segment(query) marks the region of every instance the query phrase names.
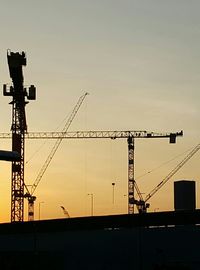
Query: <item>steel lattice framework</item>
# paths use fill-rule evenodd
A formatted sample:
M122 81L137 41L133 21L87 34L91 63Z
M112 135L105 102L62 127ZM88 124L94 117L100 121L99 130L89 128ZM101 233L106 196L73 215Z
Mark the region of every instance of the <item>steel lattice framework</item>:
M134 205L136 205L139 212L143 206L142 204L140 205L136 199L135 201L135 196L134 191L136 190L138 196L142 203L142 197L134 177L134 140L137 139L160 138L169 138L170 143L176 143L176 136L183 136L183 131L178 132L174 133L160 133L154 132L144 131L138 130L140 131L89 131L55 132L30 132L25 134L25 138L30 139L89 139L127 139L128 147L128 213L133 215L134 211ZM11 138L11 133L0 133L0 138L7 138L7 139ZM34 182L34 190L36 189L37 185L36 186Z
M134 212L134 207L135 193L134 195L135 187L134 169L135 162L134 161L134 138L132 137L128 137L127 141L128 143L128 212L129 214L133 214Z
M35 87L32 85L28 90L24 88L23 83L24 79L23 78L22 66L26 66L26 57L24 52L20 53L15 53L8 51L7 56L8 63L10 75L14 86L7 87L7 85L3 85L3 92L4 96L13 96L12 102L9 103L12 105L12 124L11 128L12 134L12 151L18 152L20 156L20 161L12 161L12 171L11 194L11 222L18 221L23 221L24 217L24 145L25 133L27 130L25 107L28 102L24 100L26 96L28 100L35 99Z
M170 138L171 141L178 136L183 136L183 131L172 133L167 132L165 133L154 132L144 131L139 130L137 131L82 131L60 132L29 132L25 134L25 138L28 139L56 139L60 138L65 139L93 139L91 138L98 139L108 139L106 138L113 139L119 139L128 138L130 137L138 139L149 138ZM11 133L7 132L3 132L5 133L0 133L0 138L9 139L11 138Z

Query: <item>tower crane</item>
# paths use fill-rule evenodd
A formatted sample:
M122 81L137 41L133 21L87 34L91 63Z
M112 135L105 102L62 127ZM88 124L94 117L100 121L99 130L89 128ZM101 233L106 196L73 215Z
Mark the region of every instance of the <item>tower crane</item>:
M197 144L183 159L174 169L169 172L169 173L156 187L146 196L144 200L143 200L141 196L140 200L137 203L142 206L141 211L142 212L146 212L146 210L149 206L149 204L147 202L150 198L162 188L172 177L173 176L183 167L185 163L191 159L195 154L196 153L198 152L200 148L200 144Z
M11 192L11 222L18 221L23 221L24 217L24 145L25 134L27 131L27 127L26 118L25 107L29 102L26 101L26 97L29 100L36 100L36 89L32 84L28 89L24 88L23 82L24 82L22 66L26 66L26 57L25 52L20 53L18 52L14 53L9 50L7 52L7 58L10 76L12 80L13 85L9 87L5 83L3 86L3 96L12 96L12 101L8 104L12 104L12 123L11 127L12 135L12 151L16 152L20 155L20 159L12 161L12 169Z
M62 137L58 137L56 141L47 158L40 170L38 175L36 178L36 179L31 187L31 190L26 193L25 196L28 200L28 219L29 221L33 221L34 219L34 203L36 199L36 196L33 195L38 185L47 169L49 165L57 150L61 143L63 138ZM85 98L88 94L87 91L85 94L80 97L72 112L67 120L67 121L62 131L63 134L65 134L68 130L79 109L81 106Z
M66 218L70 218L70 216L68 212L65 208L64 206L60 206L63 211L64 214Z
M134 156L134 150L135 146L134 143L135 139L141 139L169 138L170 143L176 143L176 137L183 136L183 131L178 132L174 133L160 133L144 131L138 130L140 131L88 131L62 132L30 132L26 134L26 139L86 139L127 139L128 147L128 213L133 215L134 211L134 206L135 204L139 212L142 212L144 208L144 201L141 193L135 180L134 175L134 163L135 165ZM0 138L9 138L9 133L0 133ZM136 201L134 193L135 189L140 199ZM145 207L148 207L148 204L145 204Z
M33 208L34 202L36 198L33 194L41 179L52 159L62 140L62 139L87 138L109 138L113 139L120 138L126 138L128 143L128 214L134 214L134 205L140 206L140 201L143 202L139 189L134 178L134 138L169 138L171 143L175 143L177 136L182 136L184 132L170 133L161 133L159 134L154 132L140 131L89 131L77 132L68 134L67 131L73 120L87 93L80 98L71 115L69 120L65 126L65 129L60 133L43 133L43 137L37 133L31 137L31 133L27 133L27 128L25 106L29 103L27 100L36 100L36 89L34 85L31 85L28 89L24 88L24 80L22 67L26 65L26 57L25 52L20 53L18 52L15 53L8 50L7 55L10 76L12 80L13 85L9 87L5 83L3 86L3 92L4 96L13 96L11 103L12 107L12 123L11 127L12 135L12 151L19 154L20 159L12 160L12 170L11 193L11 222L24 220L24 198L28 198L30 208ZM57 140L45 163L41 169L30 191L24 183L24 156L25 138L30 138L34 139L43 138L53 138ZM141 200L136 201L134 192L135 188ZM7 133L6 137L0 136L2 139L11 136ZM24 194L24 189L25 187L28 193ZM157 190L151 193L149 198L157 191ZM30 213L32 212L33 217L33 211L29 209ZM164 184L160 183L161 187Z

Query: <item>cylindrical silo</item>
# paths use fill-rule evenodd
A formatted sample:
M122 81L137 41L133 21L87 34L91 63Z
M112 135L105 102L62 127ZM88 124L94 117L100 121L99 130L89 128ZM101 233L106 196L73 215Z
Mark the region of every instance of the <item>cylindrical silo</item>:
M175 181L174 184L174 207L175 211L183 211L185 210L192 211L196 209L196 196L195 185L195 181L187 180L181 180L179 181Z

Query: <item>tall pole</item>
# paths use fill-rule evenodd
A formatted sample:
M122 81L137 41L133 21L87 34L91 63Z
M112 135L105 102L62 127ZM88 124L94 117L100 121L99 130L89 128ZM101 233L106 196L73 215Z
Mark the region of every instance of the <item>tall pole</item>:
M91 197L91 216L93 216L94 210L94 197L93 193L92 193L87 194Z
M115 193L114 195L115 182L113 182L112 185L112 201L113 205L114 203L115 195L114 197Z
M41 204L44 203L43 201L41 202L39 202L39 219L40 221L41 208Z

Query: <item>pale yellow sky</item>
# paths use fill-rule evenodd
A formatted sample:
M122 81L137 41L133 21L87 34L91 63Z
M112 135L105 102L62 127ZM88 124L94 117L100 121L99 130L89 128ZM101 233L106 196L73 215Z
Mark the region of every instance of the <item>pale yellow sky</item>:
M25 84L34 84L37 88L37 100L27 105L28 131L52 131L57 128L66 115L70 113L80 96L86 91L90 93L69 130L146 130L159 132L184 130L184 138L177 139L177 145L169 145L167 140L136 140L136 176L141 175L182 153L199 143L200 60L199 56L200 34L199 1L173 0L166 1L148 0L137 1L131 0L117 0L99 1L95 0L59 1L1 1L0 18L1 27L0 32L1 37L0 52L0 83L10 83L6 55L6 50L19 51L27 51L27 66L24 70ZM42 218L55 218L64 217L59 205L64 205L72 216L90 215L90 199L87 193L94 193L94 212L99 215L104 214L125 213L127 209L127 171L127 147L126 140L87 140L80 141L64 141L55 156L36 191L36 218L38 218L38 205L42 200L41 212ZM173 210L173 180L186 179L196 180L198 189L199 177L198 152L170 182L151 199L151 210ZM10 164L1 161L0 202L0 222L10 221ZM185 155L179 158L142 178L137 180L142 193L148 194ZM49 141L34 156L26 165L25 174L26 184L32 184L54 143ZM11 123L11 107L9 98L3 97L0 99L1 115L1 132L9 132ZM42 141L26 142L26 160L28 160L43 143ZM116 181L115 192L116 192L115 205L112 204L112 181ZM10 142L2 139L1 149L10 149ZM196 204L199 208L199 197Z

